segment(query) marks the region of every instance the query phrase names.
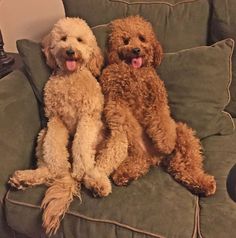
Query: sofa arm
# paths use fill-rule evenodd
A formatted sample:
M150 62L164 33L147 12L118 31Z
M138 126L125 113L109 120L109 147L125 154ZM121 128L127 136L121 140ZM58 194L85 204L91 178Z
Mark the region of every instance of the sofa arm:
M40 121L37 102L31 87L24 73L20 71L15 71L0 80L0 166L1 170L0 175L0 198L3 198L7 188L7 182L9 177L15 170L28 168L32 164L35 145L35 141L37 133L40 129Z

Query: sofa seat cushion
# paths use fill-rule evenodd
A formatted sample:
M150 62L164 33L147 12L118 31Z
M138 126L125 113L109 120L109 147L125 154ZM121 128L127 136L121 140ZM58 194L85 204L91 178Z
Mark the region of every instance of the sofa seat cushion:
M217 190L215 195L211 197L207 198L201 198L200 202L199 233L199 237L210 238L212 237L217 238L230 238L235 237L236 231L236 203L235 205L236 197L236 182L235 184L236 172L235 164L236 162L236 132L232 135L224 136L213 136L206 139L201 142L204 146L204 153L206 157L205 162L205 167L209 172L215 176L217 183Z
M82 238L102 238L106 237L113 238L118 238L164 237L172 238L176 237L187 238L195 237L197 232L196 227L197 213L198 215L197 197L193 195L183 187L177 183L166 173L159 168L154 168L144 177L132 183L127 187L113 187L113 193L106 198L94 198L85 191L82 194L82 203L77 199L72 203L69 210L63 220L60 229L55 237ZM39 238L42 233L40 204L45 191L45 187L37 187L22 191L10 191L6 198L6 212L8 224L15 230L33 238Z
M71 17L76 17L78 16L86 20L90 26L94 27L94 26L107 24L112 20L132 15L141 15L152 23L160 41L164 47L165 52L173 52L178 50L206 44L207 39L209 12L209 4L208 0L131 0L100 0L98 5L96 0L63 0L66 16Z

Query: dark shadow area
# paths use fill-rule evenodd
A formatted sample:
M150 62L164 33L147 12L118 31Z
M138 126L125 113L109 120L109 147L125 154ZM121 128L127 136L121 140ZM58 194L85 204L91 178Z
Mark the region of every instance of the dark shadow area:
M227 188L227 191L231 199L235 202L236 202L236 164L235 164L230 171L228 175L226 184Z

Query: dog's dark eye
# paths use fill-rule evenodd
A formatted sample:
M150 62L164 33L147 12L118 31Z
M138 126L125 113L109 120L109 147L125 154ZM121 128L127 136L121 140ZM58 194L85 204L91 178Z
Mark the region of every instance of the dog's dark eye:
M82 42L83 41L79 36L77 39L78 42Z
M67 36L63 36L61 39L62 41L66 41L67 40Z
M124 40L123 41L125 45L128 45L130 40L131 39L126 37L122 39Z
M141 42L146 42L146 40L144 36L142 34L141 36L140 34L139 39Z

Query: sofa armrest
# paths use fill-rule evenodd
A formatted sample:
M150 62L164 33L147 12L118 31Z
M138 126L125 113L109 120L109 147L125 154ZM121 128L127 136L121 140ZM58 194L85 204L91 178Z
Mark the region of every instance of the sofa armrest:
M15 71L0 80L0 166L1 170L0 177L0 199L2 200L7 188L7 182L9 177L15 170L28 168L32 164L36 137L37 133L40 129L40 120L36 98L28 81L23 72L19 71Z

